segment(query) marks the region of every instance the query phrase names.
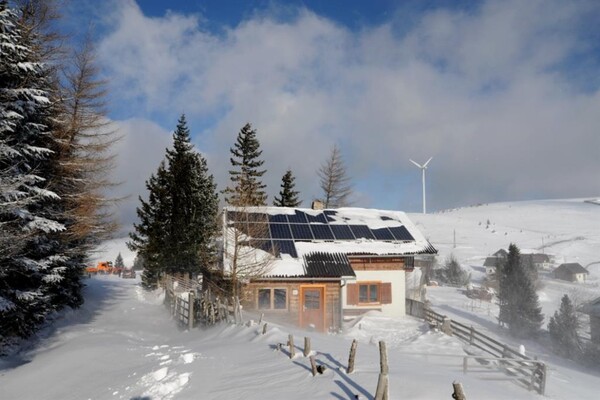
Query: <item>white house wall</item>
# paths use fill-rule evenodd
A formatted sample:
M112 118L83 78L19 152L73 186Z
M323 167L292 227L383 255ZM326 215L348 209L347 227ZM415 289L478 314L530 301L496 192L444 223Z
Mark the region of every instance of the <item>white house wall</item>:
M380 308L384 315L392 317L399 317L405 315L405 270L399 270L395 271L355 271L356 275L356 281L348 282L359 284L362 282L370 282L377 281L382 283L391 282L392 304L387 304L365 305L361 306L351 305L347 305L347 288L345 285L342 290L342 305L343 309L350 309L354 310Z

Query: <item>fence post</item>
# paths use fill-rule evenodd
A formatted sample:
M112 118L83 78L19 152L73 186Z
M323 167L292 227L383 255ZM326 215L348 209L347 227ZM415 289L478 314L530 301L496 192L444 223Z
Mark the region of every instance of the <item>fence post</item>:
M265 335L267 331L267 324L266 322L263 326L262 334Z
M311 369L311 370L313 377L316 376L317 372L317 368L315 358L312 354L309 359L310 359Z
M462 387L462 384L458 382L453 382L453 386L454 392L452 395L453 399L458 400L466 400L466 397Z
M389 396L388 377L389 368L388 367L387 355L386 346L384 341L379 341L380 357L380 372L375 396L375 400L388 400Z
M347 371L348 374L352 373L354 370L355 357L358 343L356 339L354 339L351 345L349 356L348 366Z
M189 308L188 313L189 311L188 320L188 325L189 329L193 329L194 325L194 307L195 295L193 291L189 291Z
M452 331L451 323L451 319L445 316L444 317L441 329L443 333L448 334L446 335L452 336L453 332Z
M545 391L547 374L547 367L545 363L543 363L542 366L541 370L542 374L542 378L541 380L539 393L542 395L545 395Z
M468 357L464 357L463 362L463 373L466 374L467 374L468 366Z
M473 326L471 326L470 329L469 344L472 345L474 340L475 330Z
M288 342L290 350L290 359L293 359L295 355L294 342L293 335L291 334L289 334L288 338Z
M311 351L311 341L309 337L305 337L304 340L304 349L303 353L305 357L309 356L309 355Z

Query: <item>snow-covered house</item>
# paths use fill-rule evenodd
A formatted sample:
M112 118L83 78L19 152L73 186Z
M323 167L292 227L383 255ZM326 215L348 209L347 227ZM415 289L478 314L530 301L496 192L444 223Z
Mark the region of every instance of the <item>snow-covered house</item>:
M493 256L494 257L499 258L505 260L506 260L508 256L508 252L504 249L500 249L494 253Z
M590 318L591 340L595 343L600 344L600 297L599 297L583 305L581 311L586 314L588 314Z
M551 263L550 258L547 254L539 253L532 253L530 254L522 254L521 256L522 262L532 265L537 269L543 269L545 270L550 268Z
M247 277L243 290L243 304L246 309L258 310L272 319L296 323L303 327L323 331L340 329L343 319L374 310L390 316L405 316L405 271L413 271L415 255L433 255L437 252L403 212L355 208L324 210L276 207L230 208L223 212L224 241L223 262L225 274L230 273L235 263L233 258L244 252L234 248L252 249L253 258L250 262L264 263L262 273Z
M574 282L585 282L586 278L589 273L585 268L578 263L565 263L558 266L553 272L554 278Z
M486 257L486 258L484 262L484 265L486 272L487 277L491 277L495 276L497 267L501 265L504 261L504 258L495 256Z

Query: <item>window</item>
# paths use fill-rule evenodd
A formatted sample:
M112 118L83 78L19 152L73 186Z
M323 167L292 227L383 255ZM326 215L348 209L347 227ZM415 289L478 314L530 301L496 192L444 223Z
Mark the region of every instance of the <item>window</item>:
M269 289L259 289L258 292L258 308L261 309L270 309L271 307L271 290Z
M379 296L380 291L379 288L380 284L359 284L359 303L380 303Z
M279 310L283 310L287 309L287 289L283 289L279 288L275 289L271 288L266 288L262 289L258 289L258 309L264 309L268 310L271 309Z
M363 306L361 305L367 306L377 304L392 304L392 286L391 282L368 281L364 281L353 284L349 283L347 285L347 293L346 304L348 305Z

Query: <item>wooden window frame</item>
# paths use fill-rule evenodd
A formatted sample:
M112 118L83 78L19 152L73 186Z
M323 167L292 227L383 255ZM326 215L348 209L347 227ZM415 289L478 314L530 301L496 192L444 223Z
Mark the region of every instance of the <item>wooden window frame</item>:
M371 305L381 305L381 293L382 281L361 281L357 282L358 288L358 306ZM367 299L371 298L370 297L370 288L373 284L377 286L377 302L360 302L360 286L367 286Z
M274 311L279 312L288 311L289 307L289 298L288 293L289 291L287 287L258 287L256 293L256 309L262 311ZM285 290L285 308L275 308L275 290ZM269 290L270 296L270 304L269 308L260 308L260 299L259 294L261 290Z

